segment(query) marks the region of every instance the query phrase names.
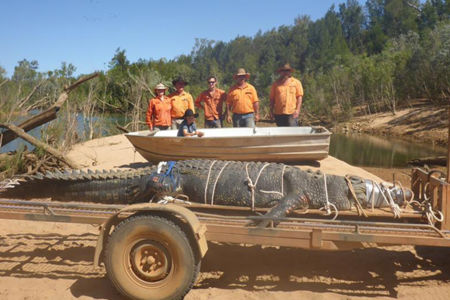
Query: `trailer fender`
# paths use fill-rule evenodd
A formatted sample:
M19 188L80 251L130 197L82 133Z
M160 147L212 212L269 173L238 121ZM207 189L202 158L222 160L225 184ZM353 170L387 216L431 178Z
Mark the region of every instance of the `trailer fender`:
M94 259L94 266L99 267L101 261L101 257L107 241L112 226L118 224L122 219L120 216L124 214L147 213L165 212L173 216L179 217L185 221L190 232L186 232L196 243L198 253L201 259L206 253L208 249L205 233L206 233L206 226L199 221L197 217L192 211L185 207L173 204L143 203L126 206L108 219L107 221L100 226L100 231L95 250Z

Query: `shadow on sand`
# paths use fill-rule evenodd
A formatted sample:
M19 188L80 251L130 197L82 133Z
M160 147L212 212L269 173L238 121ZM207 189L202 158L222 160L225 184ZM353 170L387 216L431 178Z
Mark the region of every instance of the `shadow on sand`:
M426 285L428 281L450 282L450 249L420 247L416 252L414 248L405 246L400 247L377 248L330 252L287 248L276 249L272 247L244 246L213 243L209 243L209 250L203 260L200 276L194 288L199 289L217 288L222 289L234 289L238 288L250 291L268 290L273 291L288 291L303 290L321 293L331 292L346 296L359 296L372 297L383 296L396 297L398 284L407 284ZM0 276L28 278L77 279L70 289L74 297L86 296L91 298L122 299L105 275L104 268L94 269L92 262L97 235L90 233L74 235L44 234L11 234L0 237Z

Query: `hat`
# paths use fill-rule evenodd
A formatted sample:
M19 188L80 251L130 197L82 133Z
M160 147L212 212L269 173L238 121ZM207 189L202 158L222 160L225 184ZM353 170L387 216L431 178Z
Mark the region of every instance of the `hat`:
M186 85L190 84L185 80L184 79L182 76L179 76L173 80L172 83L175 87L176 83L181 82L182 82Z
M278 68L277 72L285 71L289 71L293 72L295 70L289 65L291 64L287 63L285 64L279 68Z
M233 75L233 78L236 78L238 76L245 75L247 79L250 77L250 73L247 73L244 68L239 68L236 73L236 74Z
M194 116L196 118L198 117L198 113L194 113L193 110L188 108L185 112L183 117L185 118L187 117Z
M169 89L162 83L160 83L156 85L154 89L155 90L165 90Z

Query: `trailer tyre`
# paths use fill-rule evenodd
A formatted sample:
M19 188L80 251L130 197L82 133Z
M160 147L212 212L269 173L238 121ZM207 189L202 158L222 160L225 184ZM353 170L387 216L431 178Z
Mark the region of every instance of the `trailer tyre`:
M162 217L143 215L128 218L121 222L114 230L109 239L105 254L105 264L108 277L122 294L133 299L181 299L190 290L196 279L201 263L196 263L194 254L186 235L179 227L172 222Z

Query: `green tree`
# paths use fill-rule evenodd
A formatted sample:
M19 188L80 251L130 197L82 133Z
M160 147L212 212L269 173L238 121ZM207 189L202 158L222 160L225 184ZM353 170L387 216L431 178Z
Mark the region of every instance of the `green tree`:
M342 31L342 24L337 14L334 10L334 6L332 6L326 14L324 18L318 20L310 26L308 51L309 61L308 67L313 70L328 70L336 63L341 63L341 60L346 58L350 53Z
M115 54L109 63L109 65L108 65L110 69L118 69L123 72L125 72L127 69L130 63L126 56L126 49L122 50L119 48L121 47L117 48Z
M39 77L37 70L39 66L38 62L36 60L32 60L31 62L26 59L22 59L24 60L19 61L17 66L14 68L14 72L12 78L13 81L20 82L31 82L35 80Z
M339 12L338 14L342 24L342 28L343 34L351 51L354 53L361 53L365 50L363 46L364 20L363 9L357 0L347 0L347 2L339 5Z

